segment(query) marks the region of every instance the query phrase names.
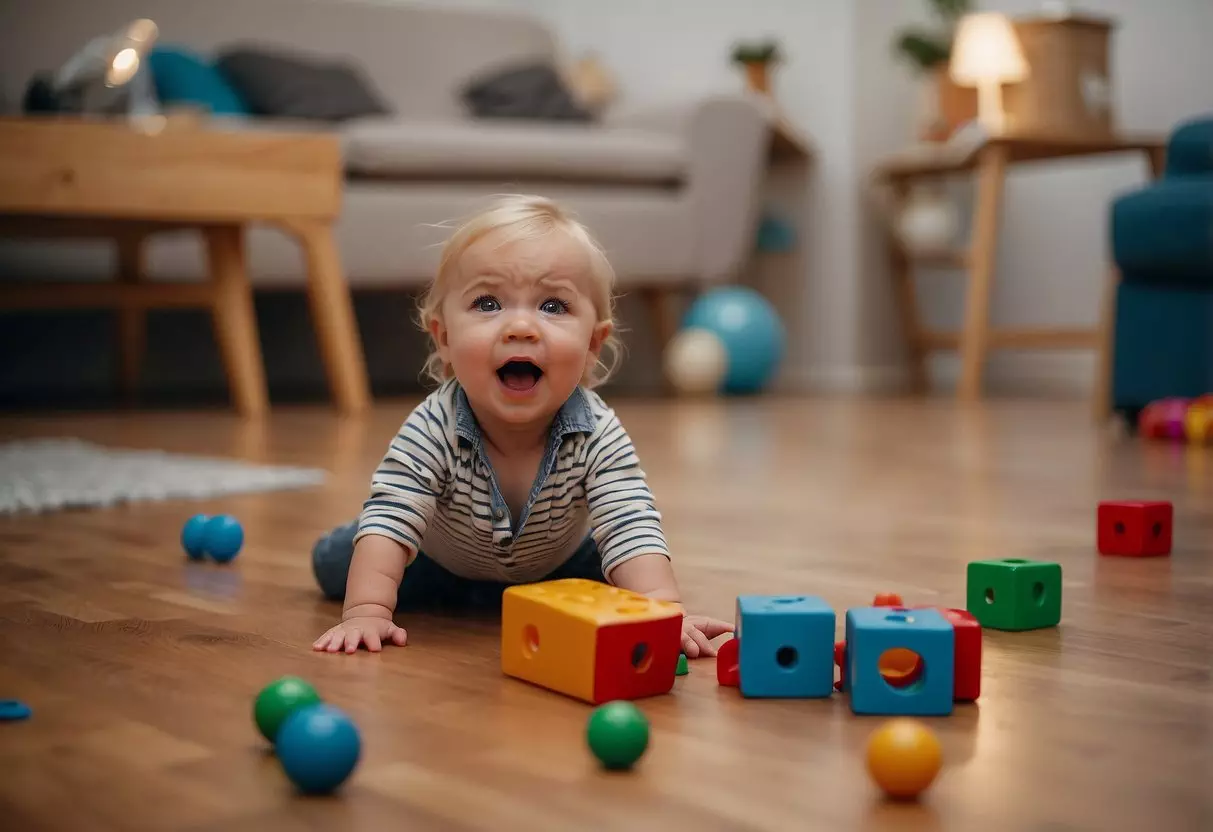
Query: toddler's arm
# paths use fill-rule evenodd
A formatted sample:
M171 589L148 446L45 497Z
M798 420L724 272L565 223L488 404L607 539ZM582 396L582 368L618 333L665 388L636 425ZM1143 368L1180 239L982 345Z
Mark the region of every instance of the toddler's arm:
M661 517L629 436L613 412L587 441L587 470L586 491L593 536L601 554L604 574L611 583L658 600L682 603L661 522ZM683 650L689 657L716 655L709 640L734 629L725 622L701 616L684 615Z
M428 400L413 411L394 438L372 480L371 492L361 515L347 580L342 622L323 634L312 646L317 650L355 652L362 642L372 651L378 651L384 643L404 644L408 634L392 621L400 584L407 566L416 556L436 502L444 490L450 468L449 451L445 436L445 409L430 409Z

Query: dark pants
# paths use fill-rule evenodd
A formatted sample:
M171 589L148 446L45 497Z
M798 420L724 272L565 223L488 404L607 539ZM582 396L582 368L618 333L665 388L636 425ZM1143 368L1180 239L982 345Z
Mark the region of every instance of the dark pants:
M500 607L502 593L510 584L502 582L466 579L453 574L420 552L413 563L407 568L398 593L396 610L491 608ZM331 600L344 600L347 578L353 554L353 539L357 529L356 522L339 527L320 538L313 548L312 559L314 574L324 595ZM582 578L605 583L598 549L592 538L588 537L570 558L542 579Z

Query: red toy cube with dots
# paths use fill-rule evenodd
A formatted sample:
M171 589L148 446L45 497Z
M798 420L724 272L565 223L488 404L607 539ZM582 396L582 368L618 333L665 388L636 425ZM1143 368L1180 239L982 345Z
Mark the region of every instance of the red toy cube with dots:
M1139 557L1170 555L1172 545L1173 505L1169 502L1131 501L1123 502L1099 502L1097 517L1097 535L1099 552L1104 555Z

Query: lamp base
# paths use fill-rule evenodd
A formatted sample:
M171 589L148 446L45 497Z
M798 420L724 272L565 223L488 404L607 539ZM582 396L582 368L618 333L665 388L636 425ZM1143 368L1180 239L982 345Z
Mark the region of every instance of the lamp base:
M1007 131L1007 120L1002 101L1002 84L997 81L983 81L978 86L978 119L991 135L998 135Z

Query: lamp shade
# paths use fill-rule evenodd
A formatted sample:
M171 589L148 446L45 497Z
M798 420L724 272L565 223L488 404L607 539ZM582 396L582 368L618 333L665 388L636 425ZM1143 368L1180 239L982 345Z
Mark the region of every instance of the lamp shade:
M986 12L970 14L962 17L956 30L949 70L952 81L963 86L978 86L989 82L1007 83L1025 80L1028 74L1028 66L1017 36L1008 17L998 13Z

